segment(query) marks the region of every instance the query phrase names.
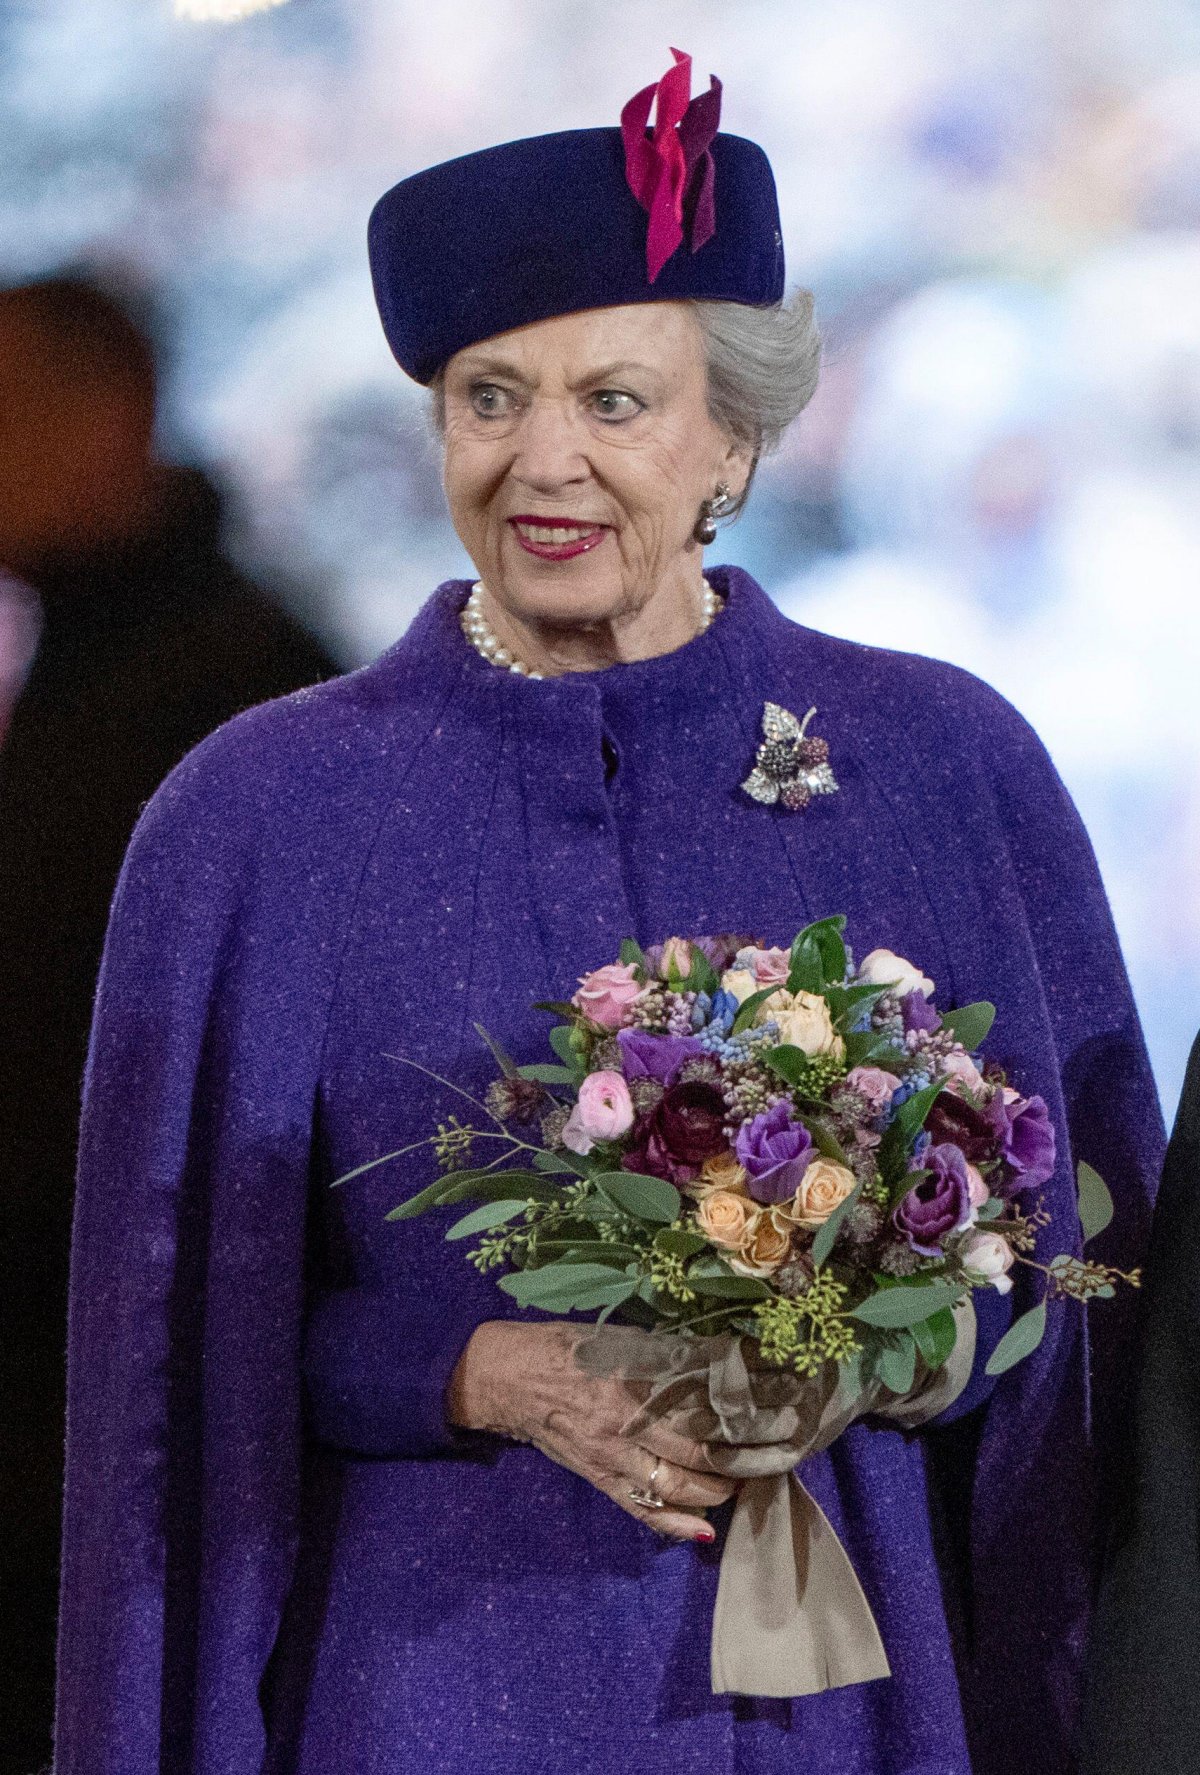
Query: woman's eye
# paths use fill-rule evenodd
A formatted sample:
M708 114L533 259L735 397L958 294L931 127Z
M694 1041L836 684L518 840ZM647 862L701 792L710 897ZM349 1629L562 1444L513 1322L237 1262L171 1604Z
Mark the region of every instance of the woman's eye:
M481 417L493 417L507 415L511 410L511 397L506 389L494 384L477 384L470 390L470 401L473 411Z
M601 419L621 421L633 417L643 410L643 403L635 397L622 390L598 390L591 398L592 408Z

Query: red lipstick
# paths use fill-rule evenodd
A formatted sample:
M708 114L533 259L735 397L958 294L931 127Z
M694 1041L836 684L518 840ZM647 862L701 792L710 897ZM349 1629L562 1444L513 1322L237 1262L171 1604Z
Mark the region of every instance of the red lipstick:
M508 522L521 547L527 552L545 560L560 561L591 551L603 541L609 527L595 524L592 520L569 517L551 517L535 514L522 514L510 518ZM561 540L555 540L554 532L561 533Z

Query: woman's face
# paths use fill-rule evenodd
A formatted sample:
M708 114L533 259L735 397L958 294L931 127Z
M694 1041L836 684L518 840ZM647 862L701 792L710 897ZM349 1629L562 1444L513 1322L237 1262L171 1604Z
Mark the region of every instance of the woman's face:
M682 303L654 302L575 313L516 329L458 352L446 366L444 482L453 523L489 592L505 610L528 624L565 627L630 617L659 594L698 590L701 552L692 535L701 504L722 480L736 496L746 480L750 456L719 430L709 415L702 333L694 316Z

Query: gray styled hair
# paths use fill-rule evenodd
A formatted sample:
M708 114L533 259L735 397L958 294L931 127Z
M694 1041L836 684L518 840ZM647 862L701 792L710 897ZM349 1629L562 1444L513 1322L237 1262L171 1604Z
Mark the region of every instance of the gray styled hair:
M746 502L759 459L777 448L788 425L804 410L817 388L822 342L815 322L813 293L800 288L789 300L763 307L728 301L690 300L685 303L700 325L706 355L709 412L715 424L730 438L749 449L753 460L744 490L722 515L729 520L739 515ZM444 429L444 376L440 370L430 384L434 424L440 436Z
M709 413L720 429L752 452L751 470L744 489L724 516L736 517L745 505L759 459L777 448L787 427L806 407L817 389L822 343L815 321L813 293L800 288L789 300L768 306L698 299L687 303L698 321L704 338L707 365Z

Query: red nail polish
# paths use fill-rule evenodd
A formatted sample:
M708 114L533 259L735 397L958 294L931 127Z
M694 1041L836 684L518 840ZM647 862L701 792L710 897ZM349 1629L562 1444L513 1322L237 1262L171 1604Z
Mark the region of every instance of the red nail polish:
M715 1533L711 1530L699 1532L695 1538L701 1542L711 1544L715 1539Z

